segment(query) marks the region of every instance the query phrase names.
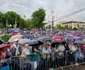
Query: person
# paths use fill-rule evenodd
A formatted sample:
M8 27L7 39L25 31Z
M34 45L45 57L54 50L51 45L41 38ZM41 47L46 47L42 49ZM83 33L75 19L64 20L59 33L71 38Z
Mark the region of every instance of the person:
M70 65L70 51L68 42L67 41L64 45L65 49L65 53L66 63L68 65Z
M52 63L53 67L55 67L53 66L57 67L57 58L58 48L57 50L58 44L57 43L53 45L52 48L52 52L53 52L52 56L52 60L53 64Z
M20 57L22 57L26 58L28 54L29 55L30 55L30 51L23 45L21 45L21 53Z
M18 66L18 57L17 57L19 54L19 45L18 41L20 41L18 39L14 39L14 43L12 45L9 50L10 50L11 56L14 56L12 59L13 62L12 63L13 70L17 70ZM14 67L14 65L15 65L15 66Z
M10 49L10 51L13 57L14 56L18 56L19 52L19 48L18 39L15 39L13 44Z
M30 54L32 58L31 59L31 60L34 64L34 70L38 69L37 68L37 65L38 57L41 52L36 48L38 47L34 47L31 53Z
M79 46L79 57L80 63L84 62L84 57L85 59L83 52Z
M40 63L42 63L41 67L42 65L42 70L46 70L47 68L46 69L47 58L49 60L50 59L50 55L52 51L51 49L51 45L50 42L45 42L43 43L42 52L42 62Z
M75 64L78 65L78 60L79 54L79 50L78 46L75 45L74 42L73 40L69 46L71 52L72 58L71 56L72 62L73 60Z
M61 42L57 48L58 51L57 56L58 67L66 65L65 64L65 54L64 56L65 47L64 46Z

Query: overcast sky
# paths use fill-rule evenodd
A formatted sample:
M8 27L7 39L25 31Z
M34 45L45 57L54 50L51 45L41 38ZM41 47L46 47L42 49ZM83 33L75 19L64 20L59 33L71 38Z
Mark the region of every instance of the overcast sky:
M0 10L1 12L14 11L21 15L22 16L26 15L27 18L30 18L33 11L34 11L41 7L45 9L46 11L46 21L48 16L49 15L51 14L51 11L55 11L54 12L56 16L56 19L59 19L60 16L63 16L71 13L80 9L85 8L85 0L0 0ZM74 20L81 21L79 20L84 21L85 21L85 11L83 11L79 13L67 18L63 19L61 20L65 20L65 19L68 20Z

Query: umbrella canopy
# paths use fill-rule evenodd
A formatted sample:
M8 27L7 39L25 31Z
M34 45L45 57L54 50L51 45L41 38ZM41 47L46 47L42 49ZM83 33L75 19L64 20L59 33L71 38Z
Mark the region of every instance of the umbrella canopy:
M2 48L10 48L11 45L9 44L1 44L0 46L0 50Z
M4 43L6 43L2 40L0 40L0 45Z
M81 38L84 39L85 39L85 35L82 35Z
M54 36L53 39L56 40L63 40L63 37L61 36Z
M82 40L82 38L78 37L76 38L73 39L75 40Z
M44 40L51 40L53 39L48 36L43 36L41 38L40 36L37 40L39 41Z
M20 39L19 42L19 44L23 44L31 42L31 40L29 39Z
M85 45L80 46L84 49L82 50L85 50Z
M51 46L54 46L55 44L62 43L66 43L66 41L62 40L53 40Z
M81 41L76 41L73 43L78 44L85 44L85 42Z
M31 46L40 45L42 44L42 42L34 40L26 39L20 39L19 42L19 44L23 44L27 43Z
M39 45L39 42L35 40L33 40L27 43L31 46L35 46Z
M34 35L23 35L22 38L24 38L32 40L35 38Z
M17 40L21 39L22 35L15 35L11 37L8 41L9 42L14 42L15 39L19 39Z

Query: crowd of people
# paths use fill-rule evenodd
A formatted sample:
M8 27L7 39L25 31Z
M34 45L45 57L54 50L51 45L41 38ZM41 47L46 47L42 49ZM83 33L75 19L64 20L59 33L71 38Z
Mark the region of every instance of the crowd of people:
M84 58L85 58L84 52L83 52L80 44L76 44L74 40L66 41L67 40L59 41L55 41L55 43L53 39L49 40L41 40L42 44L36 45L36 44L32 46L30 45L28 44L30 43L19 44L19 39L14 39L13 44L12 42L10 49L9 47L5 53L4 53L0 51L1 54L4 55L5 58L10 58L11 56L11 61L12 61L11 65L13 69L11 70L19 70L20 68L19 66L20 64L19 65L20 61L22 65L21 66L21 68L23 68L25 67L29 69L27 70L46 70L51 69L51 70L56 67L57 68L67 65L69 65L73 64L78 65L80 63L84 62ZM35 40L37 40L37 38L35 35ZM38 35L36 31L36 34L34 34L38 36L39 34ZM52 37L52 36L53 35L49 36ZM14 65L15 63L15 67Z

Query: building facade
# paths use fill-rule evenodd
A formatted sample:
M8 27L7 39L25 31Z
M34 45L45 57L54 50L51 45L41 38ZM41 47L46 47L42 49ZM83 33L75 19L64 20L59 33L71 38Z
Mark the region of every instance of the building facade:
M81 27L85 28L85 22L75 21L69 21L67 22L61 23L61 24L64 28L66 26L70 27L71 25L72 29L76 28Z

